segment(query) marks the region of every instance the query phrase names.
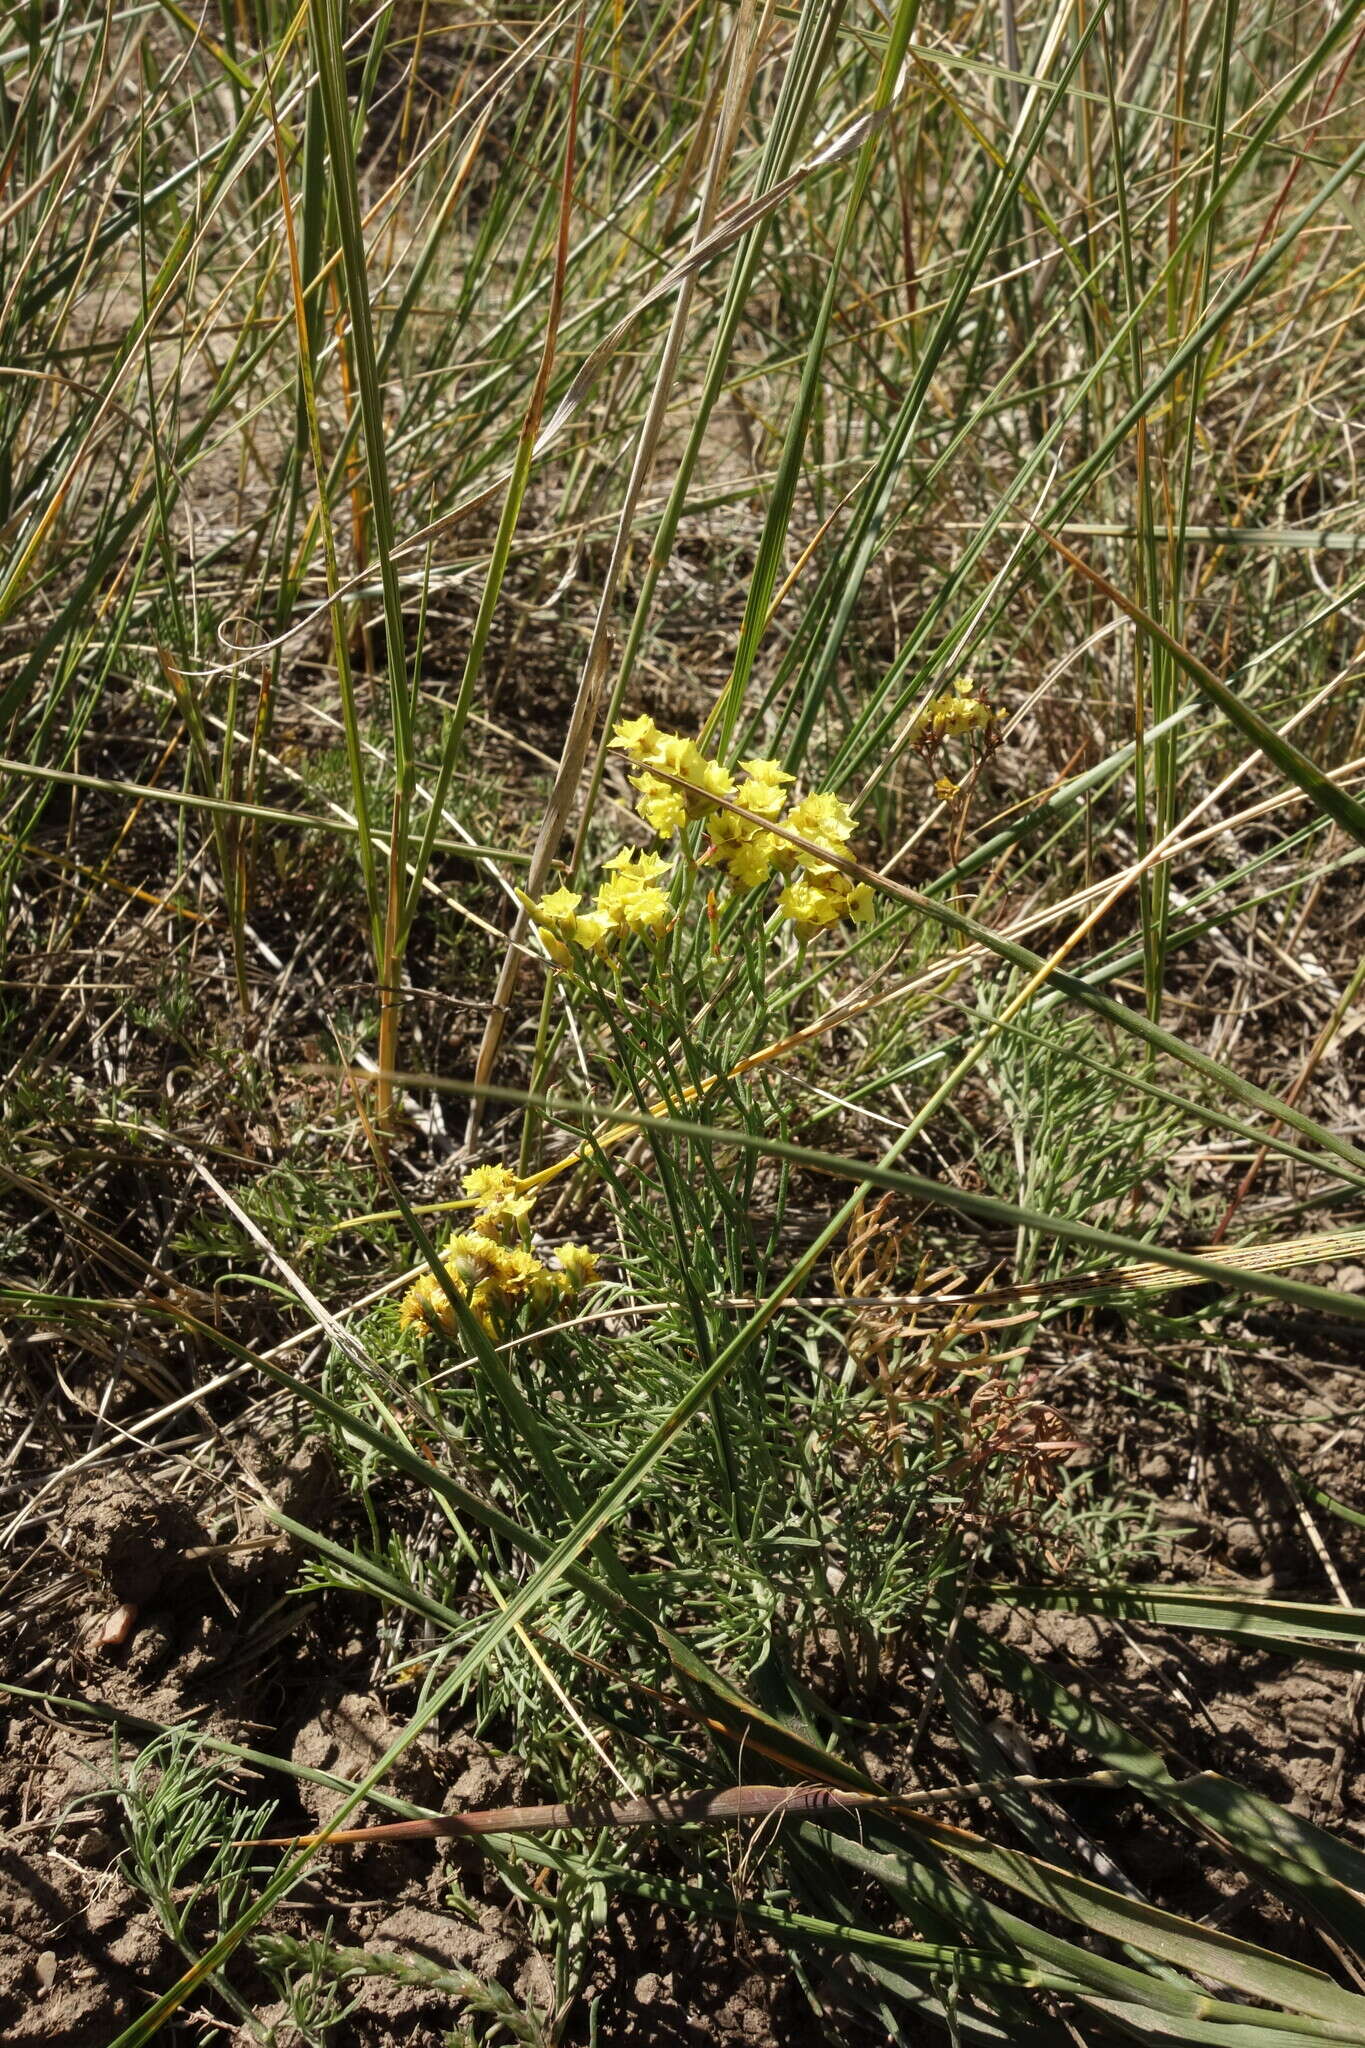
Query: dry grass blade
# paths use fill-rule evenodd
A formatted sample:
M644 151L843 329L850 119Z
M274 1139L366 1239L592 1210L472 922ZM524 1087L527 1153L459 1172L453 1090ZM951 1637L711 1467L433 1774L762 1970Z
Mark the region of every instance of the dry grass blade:
M639 432L610 555L603 577L584 663L546 813L532 853L525 893L540 894L580 794L586 761L598 724L609 665L617 592L629 558L638 506L653 470L687 330L697 278L695 266L680 274L676 297L646 413ZM743 0L730 37L727 85L697 211L692 247L694 258L710 236L735 145L761 33L756 0ZM516 919L494 989L490 1012L476 1056L475 1079L481 1087L492 1079L514 989L522 966L527 920L523 909ZM481 1098L476 1095L470 1109L465 1145L471 1152L477 1143L482 1113Z
M862 1792L841 1786L745 1785L722 1790L622 1800L515 1806L378 1824L305 1836L261 1838L241 1845L286 1848L351 1845L387 1841L454 1839L494 1834L535 1834L566 1830L594 1833L600 1830L782 1820L815 1821L863 1813L888 1815L937 1803L979 1797L993 1788L994 1780L905 1794ZM1022 1776L1006 1781L1024 1790L1077 1784L1077 1779L1045 1779ZM1099 1773L1079 1782L1107 1786L1119 1782L1113 1773Z

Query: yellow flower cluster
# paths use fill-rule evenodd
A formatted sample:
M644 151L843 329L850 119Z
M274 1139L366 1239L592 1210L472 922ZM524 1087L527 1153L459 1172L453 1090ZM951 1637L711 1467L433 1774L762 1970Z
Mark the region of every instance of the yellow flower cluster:
M868 922L874 912L871 885L856 882L820 859L820 854L783 846L787 861L777 861L785 870L796 867L779 897L779 908L793 923L802 942L844 917L857 924ZM843 856L854 825L851 813L838 797L815 792L794 805L784 821L786 828L824 851Z
M738 797L732 776L720 764L703 755L695 743L679 735L661 732L648 715L618 723L611 742L645 770L630 780L639 793L638 813L660 837L669 837L714 807L707 800L714 797ZM689 785L684 791L648 770L660 767Z
M990 734L996 718L995 709L977 695L975 681L970 675L961 675L951 686L922 709L914 721L911 731L912 741L922 752L929 753L945 738L951 735L985 736Z
M670 921L670 902L658 879L670 865L656 853L624 850L606 863L609 874L598 891L594 907L582 913L583 895L562 886L536 901L522 897L552 958L561 966L571 966L570 944L602 956L623 936L641 933L661 938Z
M535 1193L523 1193L515 1176L503 1166L474 1168L463 1180L464 1192L476 1204L469 1228L453 1234L441 1249L440 1259L449 1283L487 1334L498 1337L526 1306L539 1319L599 1281L595 1256L586 1247L570 1244L558 1248L556 1269L547 1266L521 1239L525 1222L534 1205ZM433 1273L427 1272L408 1290L399 1308L400 1329L420 1325L424 1334L436 1329L458 1339L458 1320L447 1293Z
M739 779L690 740L659 729L651 717L643 716L618 723L611 740L641 771L631 777L639 814L662 839L672 837L686 824L704 819L709 844L702 859L721 868L736 891L764 887L776 873L785 883L778 905L803 940L844 918L860 924L871 919L873 904L871 887L845 876L826 856L844 856L855 824L847 806L833 794L812 793L786 808L793 776L774 760L755 756L739 762ZM668 864L655 853L622 853L606 864L610 872L593 909L581 911L582 896L563 888L527 904L551 957L564 966L572 963L571 945L602 955L624 933L644 933L657 938L668 928L668 904L658 879ZM781 824L810 843L799 849L767 829L758 820ZM754 815L744 819L717 801L726 798ZM659 770L679 779L665 781Z

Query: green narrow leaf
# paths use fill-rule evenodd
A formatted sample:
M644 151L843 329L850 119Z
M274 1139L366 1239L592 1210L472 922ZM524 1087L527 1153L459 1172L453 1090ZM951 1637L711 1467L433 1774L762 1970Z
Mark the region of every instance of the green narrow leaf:
M958 1623L955 1640L964 1655L1041 1717L1059 1727L1076 1744L1170 1814L1228 1847L1254 1876L1324 1925L1365 1961L1365 1855L1261 1795L1211 1773L1176 1779L1156 1751L1100 1710L1084 1692L1084 1674L1077 1671L1078 1693L1071 1692L1052 1671L963 1618Z
M1122 592L1094 566L1087 563L1057 536L1038 526L1037 532L1084 577L1130 618L1148 638L1156 642L1241 733L1266 756L1286 779L1301 788L1320 813L1330 817L1360 845L1365 846L1365 808L1350 792L1327 777L1319 767L1273 727L1148 612Z

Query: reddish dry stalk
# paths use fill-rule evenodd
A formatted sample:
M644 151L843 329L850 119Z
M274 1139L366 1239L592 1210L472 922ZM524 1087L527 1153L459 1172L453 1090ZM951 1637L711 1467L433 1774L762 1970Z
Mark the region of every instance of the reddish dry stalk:
M818 1811L873 1807L889 1810L900 1803L893 1797L827 1787L766 1786L731 1787L723 1790L617 1801L561 1803L485 1809L460 1815L421 1818L297 1837L267 1838L245 1846L294 1848L325 1842L337 1844L453 1837L499 1833L534 1833L568 1828L597 1831L603 1828L678 1824L701 1821L764 1818L780 1810L805 1816Z
M891 1814L947 1799L975 1797L990 1790L994 1781L898 1795L825 1786L746 1785L721 1790L622 1800L548 1804L484 1809L459 1815L427 1817L297 1836L251 1839L236 1846L295 1849L324 1844L350 1844L578 1829L595 1832L604 1829L793 1816L802 1818L859 1811ZM1116 1773L1098 1772L1080 1779L1019 1776L1007 1780L1014 1789L1033 1789L1119 1783Z

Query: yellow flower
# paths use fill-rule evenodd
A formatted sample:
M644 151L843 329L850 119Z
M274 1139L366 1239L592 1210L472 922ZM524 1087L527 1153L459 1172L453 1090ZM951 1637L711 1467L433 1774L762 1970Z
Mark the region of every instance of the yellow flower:
M500 1294L490 1281L481 1285L475 1289L469 1301L469 1309L487 1337L496 1338L500 1333L498 1313L503 1304Z
M617 875L608 879L599 890L597 898L597 911L615 931L629 930L628 910L639 890L639 885L633 885L627 877Z
M843 917L860 924L870 921L874 908L873 891L868 883L856 883L836 870L826 867L796 876L784 889L779 900L779 910L794 923L798 938L804 943L820 931L836 923Z
M425 1290L420 1279L405 1292L399 1307L399 1329L406 1329L416 1323L425 1323Z
M807 844L797 850L775 834L794 778L776 759L756 755L741 760L742 781L683 734L661 731L650 717L619 721L610 742L641 768L632 778L639 814L661 838L670 836L704 818L710 843L704 859L722 868L736 890L762 889L776 868L787 882L780 904L804 940L844 918L862 924L874 914L871 888L844 877L830 862L845 853L856 823L844 800L829 792L811 792L791 807L784 824ZM674 915L663 879L670 864L660 852L624 848L609 860L592 908L583 912L581 895L564 887L528 904L551 956L571 965L573 947L610 959L615 942L629 935L663 938ZM508 1188L494 1197L491 1193L474 1225L488 1240L505 1242L530 1205ZM955 717L977 717L981 710L965 684L954 692ZM733 799L748 816L720 807Z
M641 719L622 723L612 739L647 771L631 780L639 795L637 807L640 816L662 837L672 836L685 823L703 815L711 806L707 798L732 795L734 784L729 772L702 752L695 742L675 733L661 732L650 720ZM661 768L691 786L681 789L647 770Z
M594 911L575 918L571 936L574 942L585 951L604 957L607 950L607 943L611 935L611 928L608 920L598 912Z
M640 817L661 837L671 837L687 822L687 805L682 791L653 775L647 773L632 780L639 794L636 808Z
M541 1261L523 1247L492 1244L489 1248L491 1270L486 1284L489 1288L509 1297L515 1297L525 1292L537 1275L545 1270Z
M746 889L760 886L769 880L780 844L771 834L729 812L716 812L709 823L712 845L711 858L722 865L735 888ZM782 800L778 791L779 809Z
M473 1221L473 1231L482 1236L502 1241L512 1234L516 1226L533 1210L535 1197L533 1195L510 1195L498 1198L481 1207Z
M766 757L750 757L742 760L739 765L744 774L751 779L779 787L790 785L795 779L794 775L785 769L774 759Z
M672 922L672 907L666 893L655 886L646 886L634 892L623 907L626 926L632 933L648 935L656 939L662 938Z
M740 762L746 778L735 791L735 801L744 807L770 819L777 819L785 801L785 787L795 778L772 759L753 757Z
M534 1314L542 1317L548 1314L557 1304L562 1290L560 1284L562 1276L541 1265L538 1272L530 1279L527 1290L527 1297Z
M714 859L722 863L734 888L751 889L766 884L783 851L782 843L750 822L727 811L714 811L709 823ZM794 779L774 761L756 757L741 762L746 777L734 791L734 800L744 808L770 820L778 820L787 797L784 785Z
M598 892L597 911L616 932L662 935L670 922L671 908L666 893L658 886L655 878L666 870L667 864L658 854L626 850L606 863L611 873Z
M932 751L943 738L955 734L986 733L996 718L995 710L975 695L976 686L973 677L964 674L920 711L912 723L911 737L926 752Z
M708 796L730 797L734 795L735 785L733 777L721 764L704 755L690 742L684 773L703 799ZM698 814L707 807L703 801L698 808Z
M441 1259L448 1272L465 1288L473 1287L486 1278L490 1272L495 1248L489 1239L475 1230L455 1232L441 1249Z
M559 1269L552 1272L540 1258L520 1244L507 1244L469 1233L455 1233L443 1248L442 1265L448 1283L488 1336L498 1338L526 1305L533 1319L549 1316L559 1301L597 1283L599 1277L594 1255L583 1246L567 1245L558 1253ZM406 1291L399 1308L399 1329L418 1327L424 1335L438 1330L457 1342L461 1335L460 1323L448 1295L435 1274L427 1271Z
M532 1210L535 1199L534 1193L520 1194L518 1178L504 1165L486 1165L473 1169L463 1177L464 1193L478 1204L472 1227L473 1232L483 1237L502 1238Z
M750 778L741 782L735 791L734 800L744 808L774 821L780 816L785 800L785 792L778 786Z
M838 896L822 887L819 876L800 875L784 888L779 899L779 911L795 925L798 937L804 942L820 930L838 921L842 907Z
M739 889L752 889L766 884L772 873L779 842L770 834L756 831L751 837L737 842L725 851L724 862L730 881Z
M643 761L651 757L652 750L660 736L654 720L645 714L634 719L620 721L613 732L610 742L611 747L624 752L635 761Z
M547 927L558 936L567 937L571 929L575 913L582 899L581 895L565 887L561 887L543 896L537 903L534 899L524 898L529 912L539 925Z
M574 1243L559 1247L557 1258L571 1292L578 1293L599 1283L600 1277L595 1254L588 1248Z
M583 900L580 894L562 887L537 902L523 893L521 900L537 924L539 936L551 958L562 968L572 969L574 963L568 942L590 952L603 954L610 931L610 922L594 911L578 915L577 907Z
M452 1338L458 1334L456 1315L448 1297L433 1273L423 1274L404 1297L399 1313L400 1329L419 1323L428 1331L437 1327ZM465 1291L453 1274L449 1276L457 1293L463 1295Z
M677 733L658 732L645 758L648 765L661 767L676 776L690 777L690 768L698 761L704 758L694 742Z
M787 828L827 852L842 854L854 828L854 820L850 811L839 797L827 793L812 793L793 806L783 822ZM788 847L788 854L809 870L823 865L816 854Z
M549 893L538 901L519 891L521 902L536 923L539 936L551 959L562 968L571 968L572 960L565 942L573 934L574 916L582 896L567 888L562 887Z
M612 871L629 875L641 882L653 882L670 869L670 862L655 851L636 848L622 850L604 862L604 866Z
M507 1167L496 1164L486 1164L472 1169L464 1175L462 1184L465 1195L481 1203L493 1202L516 1193L519 1185L516 1177Z

